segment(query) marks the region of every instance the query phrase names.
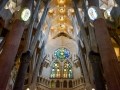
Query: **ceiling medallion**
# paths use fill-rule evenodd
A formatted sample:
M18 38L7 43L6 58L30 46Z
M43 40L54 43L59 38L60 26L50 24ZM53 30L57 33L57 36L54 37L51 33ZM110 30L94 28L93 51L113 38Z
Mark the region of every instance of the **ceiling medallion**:
M62 24L60 24L60 29L62 30L66 29L66 25Z
M59 10L60 13L63 14L67 11L66 10L64 7L60 7Z
M65 17L64 16L60 16L59 19L59 21L62 21L60 22L65 21Z

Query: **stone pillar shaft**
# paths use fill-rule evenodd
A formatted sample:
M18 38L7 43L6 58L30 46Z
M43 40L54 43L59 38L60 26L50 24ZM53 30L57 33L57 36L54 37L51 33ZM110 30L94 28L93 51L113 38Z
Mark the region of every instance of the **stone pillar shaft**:
M18 49L21 39L24 29L24 22L23 22L19 20L15 20L15 22L13 24L12 29L9 33L6 39L6 41L3 47L3 51L2 52L0 55L0 90L5 90L5 89L7 85L8 80L11 72L11 70L14 64L14 62Z
M105 82L103 77L101 63L101 59L99 53L97 53L93 51L92 50L89 54L90 61L92 66L94 77L94 79L96 90L106 90L105 87Z
M38 15L39 9L41 4L41 0L38 0L37 3L37 4L34 11L30 21L31 21L29 27L28 26L28 31L26 35L26 43L24 51L27 51L29 49L32 36L33 28L33 27L35 23L35 21Z
M98 45L100 54L103 67L103 69L105 76L106 82L108 86L108 89L111 90L120 90L120 72L118 63L116 55L114 49L112 45L111 38L109 35L106 25L105 21L103 20L105 19L98 19L96 20L95 20L93 24L94 24L95 31L97 43Z
M31 54L32 54L35 48L35 46L38 40L38 38L42 36L42 30L41 32L42 25L43 25L47 15L47 13L49 9L49 6L48 8L50 0L49 0L45 3L45 7L43 13L41 17L41 19L37 27L37 32L35 34L34 38L31 43L30 46Z
M24 83L25 79L25 77L28 67L30 59L30 53L28 50L27 52L22 54L20 67L19 68L18 72L14 86L14 89L12 90L23 90Z

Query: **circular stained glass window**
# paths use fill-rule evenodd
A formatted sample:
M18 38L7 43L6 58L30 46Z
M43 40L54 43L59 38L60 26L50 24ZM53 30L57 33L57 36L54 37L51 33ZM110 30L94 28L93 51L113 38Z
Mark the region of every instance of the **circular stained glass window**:
M63 60L69 58L70 54L70 51L68 49L64 48L60 48L58 49L54 52L54 56L58 59Z

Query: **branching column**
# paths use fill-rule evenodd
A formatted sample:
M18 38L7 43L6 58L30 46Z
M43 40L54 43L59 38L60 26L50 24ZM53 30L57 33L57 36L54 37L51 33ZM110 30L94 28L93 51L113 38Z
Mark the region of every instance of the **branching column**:
M50 0L48 0L47 2L46 0L45 7L43 13L41 17L41 19L37 27L37 32L35 34L34 38L31 42L30 47L31 52L33 52L35 48L35 46L38 40L38 38L42 36L42 30L41 29L44 22L46 18L48 10L49 10L49 6L48 8Z
M116 54L115 53L114 49L112 45L111 38L108 32L108 30L104 19L103 18L100 18L96 19L93 23L95 29L95 33L97 42L99 49L100 54L103 67L103 69L107 85L109 90L120 90L120 72L118 63ZM92 3L95 1L92 0L88 0L88 3L91 5L92 4L93 6L97 6L95 2L93 5Z
M99 53L97 53L93 51L92 50L89 54L90 61L92 65L94 75L94 79L95 85L96 90L106 90L105 87L105 83L101 69L102 69L101 66L101 59Z
M14 64L15 57L16 57L19 46L24 30L25 26L25 22L23 22L20 18L20 16L15 17L17 18L14 22L13 21L12 28L8 34L7 38L6 36L6 41L3 47L3 50L1 54L0 55L0 90L5 90L7 85L8 80L13 66ZM32 0L26 0L29 2L25 5L27 6L20 6L23 8L29 8L31 7L31 3L30 1ZM7 0L3 0L1 1L5 1Z
M83 2L83 7L86 19L88 30L89 28L89 36L90 40L91 50L89 53L89 60L90 60L93 72L93 78L96 90L105 90L105 82L103 76L103 74L101 70L102 70L101 67L102 69L101 65L101 61L100 58L101 60L99 53L98 54L98 49L96 40L95 36L94 29L95 28L91 27L90 22L90 20L88 16L88 10L86 5L85 0ZM99 1L97 0L93 0L89 3L89 7L90 6L94 4L97 6L99 6Z
M76 0L73 0L74 11L75 10L76 17L78 22L78 24L80 26L79 39L81 34L82 39L83 38L83 41L85 45L85 48L86 48L86 52L88 52L86 53L87 54L87 58L85 62L88 64L86 66L83 67L88 69L83 69L88 71L84 71L84 72L88 72L88 73L84 73L85 74L84 76L85 76L85 79L86 81L85 81L87 84L89 84L88 88L90 86L90 84L93 81L90 79L90 75L89 75L90 74L88 70L89 67L88 67L88 65L90 65L89 60L88 60L88 54L90 50L89 41L88 41L88 37L85 30L84 25L81 18L79 14L78 7L77 7L77 1ZM85 65L84 63L83 65ZM80 33L82 33L80 34ZM82 52L81 52L82 53ZM83 56L82 56L83 57ZM86 66L87 66L87 67Z
M43 52L45 45L43 43L40 51L39 56L37 60L37 62L35 68L33 72L32 80L30 88L32 90L34 90L36 85L38 73L39 73L40 68L43 58L42 59L43 54L44 50Z
M116 54L115 53L114 49L112 45L111 38L108 32L105 21L102 19L98 19L94 21L95 32L98 45L101 57L103 68L105 76L105 77L109 90L120 90L120 72L118 63Z
M80 44L80 40L78 43L79 52L78 55L79 56L82 68L84 77L85 78L86 88L88 90L92 89L90 87L90 82L88 74L88 71L86 66L85 59L84 59L82 50Z
M12 25L12 29L9 33L7 39L6 37L6 41L4 45L2 53L0 55L0 90L5 90L5 89L7 85L8 80L11 72L12 67L14 64L15 57L17 53L17 52L20 42L24 29L24 22L23 22L19 20L15 20L14 24Z
M33 41L31 42L30 48L31 52L33 54L33 52L35 48L35 46L37 42L39 37L40 37L40 40L41 40L42 37L42 31L41 29L44 22L45 20L47 15L47 13L49 8L48 8L50 0L46 1L44 9L42 16L41 16L41 19L38 25L38 27L37 27L37 32L35 34ZM37 80L37 75L40 68L40 65L41 65L41 60L43 60L41 59L41 54L40 55L37 61L38 63L37 63L37 66L35 67L35 70L33 71L33 77L32 77L31 86L30 87L31 89L34 89L36 83L36 80ZM42 49L45 44L43 43L42 46L40 47ZM43 50L40 51L40 53L43 53ZM41 42L41 41L40 41Z
M14 88L13 90L23 90L24 83L25 79L25 75L27 71L30 59L30 52L28 51L24 53L23 53L20 60L21 60L21 63L19 68L18 75L17 75L15 83Z
M39 11L41 3L42 0L38 0L34 11L33 10L33 14L30 21L31 21L28 27L28 31L26 35L26 43L24 51L30 50L29 49L32 36L33 28L33 27L35 23L35 21L37 18Z

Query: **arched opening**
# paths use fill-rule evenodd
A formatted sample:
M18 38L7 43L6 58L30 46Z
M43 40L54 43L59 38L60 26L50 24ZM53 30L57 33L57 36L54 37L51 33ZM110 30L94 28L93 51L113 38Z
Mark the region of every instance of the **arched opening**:
M60 74L61 76L60 71L60 63L56 61L56 63L55 61L52 67L51 76L49 77L54 78L60 78L61 77Z
M50 81L48 81L48 85L50 88Z
M59 88L60 86L60 81L58 79L56 82L56 87Z
M43 82L41 83L45 84L45 79L43 77Z
M42 77L40 77L40 84L42 81Z
M67 81L64 81L63 83L63 87L66 88L67 88Z
M45 85L47 85L47 79L45 79Z
M75 81L73 81L73 86L75 86Z
M53 81L51 81L51 88L55 88L55 82Z
M69 88L74 87L72 85L72 81L70 79L69 84Z
M80 84L80 79L78 79L78 84Z
M63 77L66 78L73 78L72 66L70 62L66 61L64 64Z
M81 77L81 83L84 83L84 79L85 78Z

